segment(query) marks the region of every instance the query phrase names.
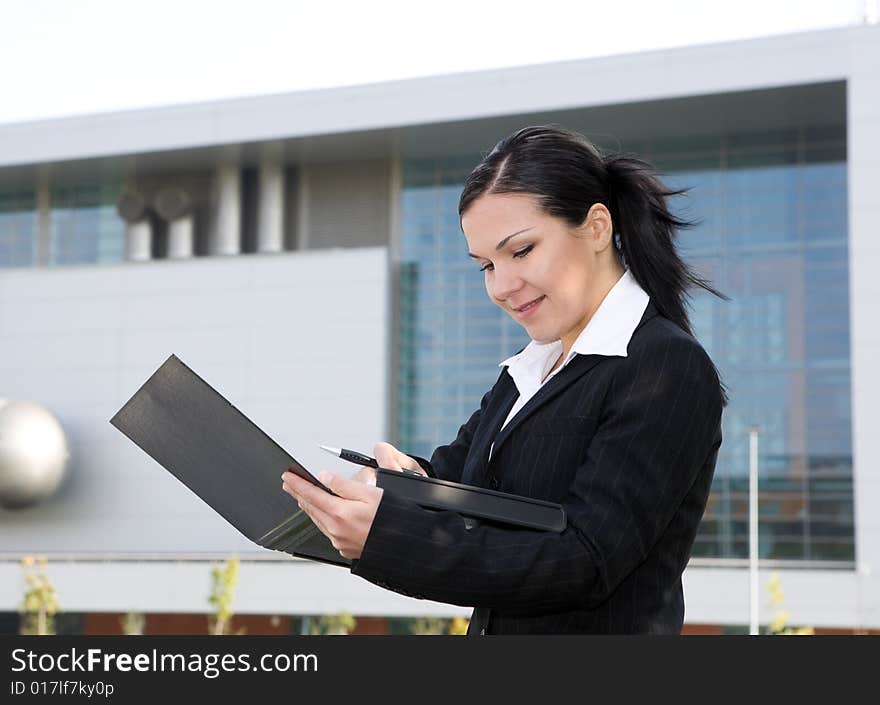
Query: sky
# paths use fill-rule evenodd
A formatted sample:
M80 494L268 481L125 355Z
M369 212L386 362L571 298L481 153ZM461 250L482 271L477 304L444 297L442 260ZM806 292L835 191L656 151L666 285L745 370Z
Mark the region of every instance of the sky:
M0 60L2 93L0 123L350 85L618 54L862 24L866 15L876 22L879 0L652 0L561 1L557 0L436 0L432 2L252 0L233 2L217 0L0 0Z

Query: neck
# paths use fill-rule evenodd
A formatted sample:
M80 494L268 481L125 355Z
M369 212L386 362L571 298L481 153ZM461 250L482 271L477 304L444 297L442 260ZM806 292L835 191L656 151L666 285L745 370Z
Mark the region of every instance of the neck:
M587 326L611 290L626 272L619 263L615 262L614 266L609 269L607 275L600 278L597 282L597 286L595 290L595 295L591 297L591 302L585 316L577 326L561 338L563 346L562 354L557 364L566 359L575 341Z

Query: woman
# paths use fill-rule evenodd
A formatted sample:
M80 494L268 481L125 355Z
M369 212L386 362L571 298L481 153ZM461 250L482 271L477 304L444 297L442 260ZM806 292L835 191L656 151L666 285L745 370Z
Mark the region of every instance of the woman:
M715 366L693 336L685 308L686 288L695 285L721 296L682 262L674 245L675 228L685 225L667 210L667 191L646 163L626 155L602 155L582 136L551 125L523 129L498 143L466 180L458 209L469 255L484 273L488 297L524 327L532 340L526 348L502 363L501 375L451 444L435 449L430 461L406 455L386 442L375 446L380 467L417 470L433 477L482 486L563 504L569 524L561 534L466 523L454 512L431 512L369 483L368 468L352 480L323 473L321 478L339 497L332 496L285 472L282 484L343 556L353 559L351 572L383 587L412 596L475 607L468 633L680 633L685 612L681 579L708 496L721 437L721 412L726 400Z

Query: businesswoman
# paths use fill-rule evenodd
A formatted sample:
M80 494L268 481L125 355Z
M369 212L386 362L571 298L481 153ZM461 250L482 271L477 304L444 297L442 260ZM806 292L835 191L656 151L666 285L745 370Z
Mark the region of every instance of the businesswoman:
M620 154L601 154L584 136L553 126L526 127L498 143L468 177L458 207L469 256L483 273L488 297L527 330L532 342L504 362L497 381L451 443L436 449L430 460L410 456L383 442L374 451L381 467L412 469L433 476L563 504L568 524L561 533L471 523L452 511L434 512L367 482L368 468L352 479L321 473L337 498L285 472L282 484L344 557L353 559L351 573L401 594L474 607L468 634L571 633L679 633L684 619L682 577L707 500L720 442L724 390L712 361L694 338L686 310L687 289L697 286L721 296L687 267L675 250L676 229L684 225L667 208L668 191L644 161Z

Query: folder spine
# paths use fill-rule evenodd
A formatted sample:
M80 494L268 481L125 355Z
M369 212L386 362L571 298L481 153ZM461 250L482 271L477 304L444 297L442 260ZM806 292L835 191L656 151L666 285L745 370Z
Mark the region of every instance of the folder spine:
M546 531L561 532L566 526L565 510L561 505L540 500L437 479L411 475L380 468L377 472L377 486L397 493L428 509L456 511L464 516Z

